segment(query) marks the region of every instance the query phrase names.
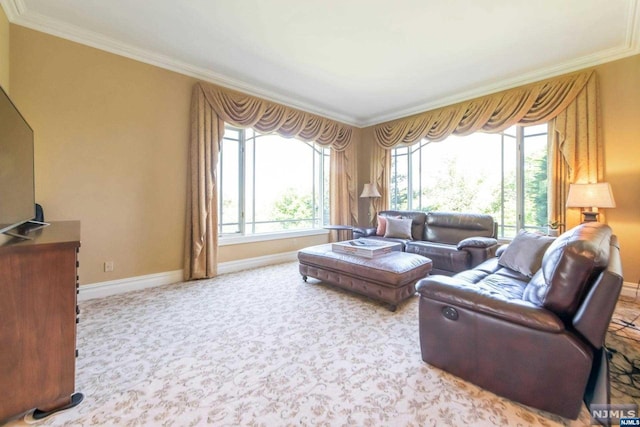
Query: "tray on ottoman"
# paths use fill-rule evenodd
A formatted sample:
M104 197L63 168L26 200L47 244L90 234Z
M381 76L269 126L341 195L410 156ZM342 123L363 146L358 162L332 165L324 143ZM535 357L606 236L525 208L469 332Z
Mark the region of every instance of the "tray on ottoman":
M305 281L310 277L316 278L344 289L352 291L389 304L393 312L399 303L415 294L415 284L418 280L427 276L433 267L430 259L420 255L393 251L383 255L373 258L341 253L333 251L331 243L306 248L298 251L299 271Z
M332 251L370 258L381 256L393 251L402 251L402 244L395 242L388 242L380 240L359 238L361 239L358 239L332 243Z

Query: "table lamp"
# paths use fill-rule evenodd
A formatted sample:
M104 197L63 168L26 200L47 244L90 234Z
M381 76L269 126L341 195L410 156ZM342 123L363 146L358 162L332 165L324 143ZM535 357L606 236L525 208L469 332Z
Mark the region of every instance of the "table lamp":
M372 183L365 183L360 198L368 198L370 204L368 213L369 215L369 223L371 223L371 210L370 212L371 204L371 198L377 198L382 197L378 190L376 185ZM375 205L374 208L374 212L377 214L375 211Z
M598 220L598 212L592 211L592 208L615 208L616 206L611 187L609 183L580 184L570 184L567 199L566 207L571 208L580 208L589 209L582 211L583 217L583 222L590 222Z

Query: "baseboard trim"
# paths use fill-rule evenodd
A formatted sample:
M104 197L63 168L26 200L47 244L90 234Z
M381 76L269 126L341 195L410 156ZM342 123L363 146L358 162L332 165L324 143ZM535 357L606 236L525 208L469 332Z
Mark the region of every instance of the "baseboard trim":
M78 301L83 301L91 299L100 298L128 292L138 290L165 285L178 282L183 280L183 270L172 271L133 277L84 285L79 288Z
M640 283L624 282L623 281L623 286L621 292L621 296L635 300L639 292L638 289L640 287Z
M166 285L183 281L183 270L175 270L171 271L96 283L81 286L79 290L78 301L83 301L115 295L137 290ZM297 251L289 252L221 263L218 266L218 275L227 274L253 268L261 267L281 263L295 261L297 258Z
M226 274L240 271L253 268L294 261L297 259L297 251L291 251L293 252L288 252L251 258L234 261L230 261L218 264L218 274Z

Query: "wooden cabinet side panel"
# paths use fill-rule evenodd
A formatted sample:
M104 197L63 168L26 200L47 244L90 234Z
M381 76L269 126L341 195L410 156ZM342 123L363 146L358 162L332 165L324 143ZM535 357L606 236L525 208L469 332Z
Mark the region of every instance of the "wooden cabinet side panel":
M74 392L75 374L76 302L76 249L67 245L48 245L44 247L35 246L28 249L0 255L0 420L68 397Z

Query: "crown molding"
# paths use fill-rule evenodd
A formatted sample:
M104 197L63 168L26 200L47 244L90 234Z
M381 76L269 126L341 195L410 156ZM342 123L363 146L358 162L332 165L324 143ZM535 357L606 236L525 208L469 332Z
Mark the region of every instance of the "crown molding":
M359 123L355 118L324 109L308 103L234 79L205 68L200 67L151 51L139 48L103 35L52 19L35 12L28 11L23 0L0 0L2 6L10 22L21 26L125 57L171 71L215 84L230 89L235 90L288 106L313 114L332 119L347 124L358 127Z
M99 34L51 19L37 13L28 11L23 0L0 0L8 20L12 23L115 54L252 95L361 128L379 124L497 92L532 83L549 78L610 62L640 53L640 13L639 0L630 0L626 35L624 45L581 57L561 64L530 72L513 78L490 82L470 90L445 96L433 101L419 104L400 110L374 116L364 120L359 120L352 116L343 115L288 96L264 89L230 77L154 52L136 47Z

